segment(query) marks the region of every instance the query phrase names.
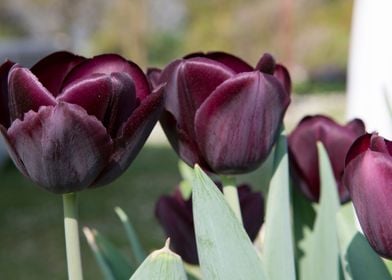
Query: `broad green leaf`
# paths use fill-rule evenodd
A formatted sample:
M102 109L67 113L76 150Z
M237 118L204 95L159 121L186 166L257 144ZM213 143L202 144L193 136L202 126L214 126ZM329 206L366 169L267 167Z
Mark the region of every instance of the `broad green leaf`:
M86 238L90 247L93 252L97 262L106 280L115 280L128 279L134 270L134 269L125 258L112 243L105 238L95 230L91 230L86 227L83 230Z
M259 258L255 249L243 227L226 202L221 192L216 187L214 182L196 165L194 179L192 188L193 210L198 253L203 279L245 280L266 279L260 258Z
M384 262L388 270L390 275L392 275L392 262L391 260L383 259Z
M195 265L184 262L185 271L186 271L188 279L191 280L195 280L202 279L201 271L199 266L197 265Z
M142 247L137 234L126 213L119 207L115 207L115 211L123 225L124 228L127 236L130 243L132 254L135 259L135 260L138 265L143 262L143 261L146 257L146 253Z
M286 137L283 133L279 137L275 151L275 156L274 161L275 171L270 183L266 212L266 218L264 226L265 230L264 248L263 252L264 268L270 280L288 280L296 278L295 271L293 244L292 226L290 206L289 171L287 148L287 141Z
M321 143L317 143L318 149L320 172L321 191L319 205L313 231L310 242L309 247L304 259L304 264L305 270L301 272L301 278L305 280L338 280L340 275L339 266L340 266L339 257L336 217L339 207L339 202L335 180L327 153Z
M179 170L182 178L183 179L180 183L180 190L183 197L186 200L190 198L192 192L192 188L191 186L193 178L193 169L186 164L186 163L181 160L179 160L178 165Z
M156 279L165 280L185 280L187 279L181 257L176 254L169 249L169 238L166 243L164 248L155 251L150 254L135 272L129 280L152 280Z
M300 191L297 186L293 186L292 191L292 204L294 225L295 247L295 255L297 278L302 280L301 273L305 269L306 269L304 261L305 252L309 251L310 241L316 215L315 209L312 204Z
M345 276L345 280L365 280L369 279L376 280L384 280L392 279L388 270L384 262L372 249L364 236L358 232L355 223L353 210L351 204L348 204L340 210L337 216L340 249L341 253L341 258L343 270Z

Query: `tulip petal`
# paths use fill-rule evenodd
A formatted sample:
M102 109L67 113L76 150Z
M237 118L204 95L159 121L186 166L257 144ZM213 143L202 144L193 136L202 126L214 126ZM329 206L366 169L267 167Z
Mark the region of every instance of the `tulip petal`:
M281 125L284 113L289 103L289 99L282 86L273 76L254 71L237 75L221 84L205 101L196 113L195 122L196 138L200 148L207 162L216 173L227 174L250 171L258 167L261 162L266 159L277 137L279 128Z
M383 153L367 150L351 161L346 167L344 177L344 183L349 188L352 200L361 226L366 236L374 250L384 257L392 259L392 225L390 222L392 218L391 204L392 198L392 159L390 155Z
M275 60L271 54L267 53L265 53L260 59L255 68L256 69L264 73L273 75L275 71L276 64Z
M53 96L57 96L60 92L65 78L68 73L78 64L85 60L85 58L65 51L60 51L51 54L42 59L34 65L31 69L31 71L38 79L48 91L52 93Z
M204 159L200 157L201 153L200 152L198 146L193 137L191 137L183 130L178 126L176 121L172 114L168 111L164 111L161 115L160 119L160 123L166 135L168 140L173 148L184 162L191 166L197 163L205 170L211 172L211 169L205 161Z
M193 120L196 111L206 98L224 81L235 74L231 69L220 63L206 58L192 58L187 60L176 61L163 70L161 77L161 82L167 82L165 91L169 93L166 97L166 104L165 109L171 113L175 118L180 128L184 130L190 137L194 136Z
M1 124L0 126L0 130L2 137L3 135L4 142L6 146L8 153L10 156L15 165L18 169L24 176L28 177L28 175L23 163L19 157L17 153L8 136L7 131Z
M286 67L281 64L276 64L275 69L273 74L281 83L284 87L287 93L290 94L292 90L292 85L291 78L289 72Z
M147 71L147 76L150 83L152 89L154 89L158 86L160 82L160 78L162 71L161 69L155 68L148 68Z
M261 193L257 192L252 192L251 188L247 185L241 185L237 187L238 193L241 210L244 227L250 238L253 242L255 240L259 232L264 221L264 201Z
M150 87L146 77L143 72L135 63L126 60L120 56L115 54L104 54L92 58L85 61L76 66L69 74L65 80L64 85L67 85L72 82L79 79L84 78L96 73L107 74L118 72L124 72L130 75L134 82L136 89L136 94L139 100L145 99L150 92Z
M129 117L137 105L135 89L134 83L129 75L125 73L113 73L111 74L96 74L80 80L77 80L67 86L62 94L57 98L60 100L79 105L85 109L90 115L94 115L100 120L101 120L111 136L115 137L119 128Z
M6 60L0 67L0 124L4 126L6 128L8 128L10 124L10 115L8 105L8 75L10 70L15 63L11 62L13 61Z
M329 157L335 178L338 185L338 190L341 202L344 203L350 198L347 190L343 185L341 181L343 174L345 157L348 151L355 139L366 131L359 131L359 123L356 125L341 126L328 117L320 115L316 115L311 117L304 117L294 131L290 135L288 140L290 151L291 161L297 176L298 184L305 195L312 201L318 201L320 193L320 184L318 160L318 154L316 144L317 141L321 141L326 149Z
M192 214L192 210L185 202L169 196L163 196L157 202L155 210L155 214L167 235L171 240L171 246L174 252L178 253L187 263L194 264L199 264L196 245L196 239L194 231L194 227Z
M61 102L54 107L50 106L41 107L38 112L28 111L23 121L18 120L14 121L8 131L10 142L15 149L25 167L29 177L36 183L47 190L56 193L67 193L81 190L90 186L105 166L112 151L112 142L104 127L95 117L89 116L85 110L77 105Z
M192 53L184 57L186 59L198 57L204 57L221 63L232 69L235 73L248 72L255 70L247 63L241 59L240 58L228 53L216 51L217 52L210 52L204 53L200 52Z
M108 164L94 184L95 185L102 185L110 183L126 170L139 152L147 139L156 123L163 109L163 85L156 89L153 93L146 97L134 111L122 128L120 128L118 135L114 141L114 151Z
M75 81L67 86L64 90L62 94L57 97L57 100L79 105L85 109L89 115L94 115L102 122L105 116L110 101L111 95L111 83L110 76L102 74L98 74L88 77L88 78Z
M56 100L51 94L38 80L28 69L20 67L19 65L14 65L11 69L9 75L9 106L11 121L18 119L22 119L24 114L31 110L38 111L40 106L48 106L56 104Z
M347 153L345 160L345 165L348 165L351 161L352 160L360 154L364 152L369 149L371 141L372 134L365 134L363 135L354 141L349 150Z

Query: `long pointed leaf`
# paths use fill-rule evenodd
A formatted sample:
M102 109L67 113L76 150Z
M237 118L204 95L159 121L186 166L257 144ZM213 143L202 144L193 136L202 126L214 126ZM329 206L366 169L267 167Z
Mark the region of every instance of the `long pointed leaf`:
M264 225L265 229L264 249L263 253L264 267L270 280L288 280L296 278L295 271L293 244L292 225L290 207L289 174L287 147L287 141L286 136L282 133L279 138L276 146L274 163L275 171L270 183L268 195L266 214L266 220Z
M266 279L263 269L261 261L243 227L227 204L221 192L216 187L214 182L196 165L192 189L193 191L193 208L197 246L200 263L203 279L245 280Z
M169 249L169 239L164 248L152 252L140 266L132 276L129 280L152 280L156 279L165 280L185 280L187 279L181 257L176 254Z
M146 257L146 254L140 242L137 234L126 213L119 207L115 207L115 211L119 218L122 223L131 246L131 250L136 261L138 265L143 262L143 261Z
M340 275L339 268L339 255L337 231L336 219L336 215L339 208L339 203L336 184L327 153L321 143L318 143L318 150L320 170L321 192L320 200L314 227L310 242L310 247L304 260L304 265L306 269L301 274L301 278L305 280L338 280Z
M134 270L134 269L120 252L116 248L112 243L105 238L95 230L91 230L86 227L83 230L89 245L93 252L97 262L106 280L113 280L128 279Z

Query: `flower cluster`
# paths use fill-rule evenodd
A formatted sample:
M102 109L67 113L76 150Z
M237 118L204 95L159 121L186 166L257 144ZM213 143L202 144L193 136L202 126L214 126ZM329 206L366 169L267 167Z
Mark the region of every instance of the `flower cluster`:
M254 68L240 58L224 52L193 53L170 63L162 69L150 68L146 74L133 62L114 54L107 54L86 58L67 52L56 52L44 58L29 69L8 60L0 66L0 130L12 159L20 172L44 189L54 193L66 194L110 183L125 171L141 149L154 126L159 120L171 145L182 160L191 166L198 164L207 172L222 175L232 175L246 173L257 169L268 157L283 126L283 119L291 99L291 79L287 69L269 54L264 54ZM352 199L362 228L372 247L382 256L392 259L392 213L390 205L392 198L392 143L375 133L366 135L364 123L357 118L341 126L327 116L306 116L288 136L288 144L291 175L295 184L310 201L318 203L320 196L320 178L316 143L321 142L327 151L342 204ZM162 197L157 204L155 213L168 235L172 237L172 247L189 263L198 264L191 201L183 199L177 189L172 196ZM238 187L239 199L244 225L251 240L255 238L263 222L263 197L245 185Z

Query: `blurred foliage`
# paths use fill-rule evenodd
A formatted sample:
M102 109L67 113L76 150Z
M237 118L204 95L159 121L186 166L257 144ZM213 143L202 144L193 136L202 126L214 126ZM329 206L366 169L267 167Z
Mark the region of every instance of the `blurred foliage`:
M327 64L345 69L347 62L352 5L352 1L334 0L285 0L279 1L267 0L263 1L253 0L212 0L208 1L188 0L115 0L111 1L97 0L64 1L58 0L5 0L0 3L0 37L19 36L29 34L33 36L43 36L48 39L67 37L71 44L61 44L87 56L103 52L116 52L128 57L145 67L149 65L163 66L173 59L195 51L221 50L231 52L247 60L250 64L255 65L261 54L268 51L276 56L277 60L289 66L295 82L301 82L308 79L309 73Z

